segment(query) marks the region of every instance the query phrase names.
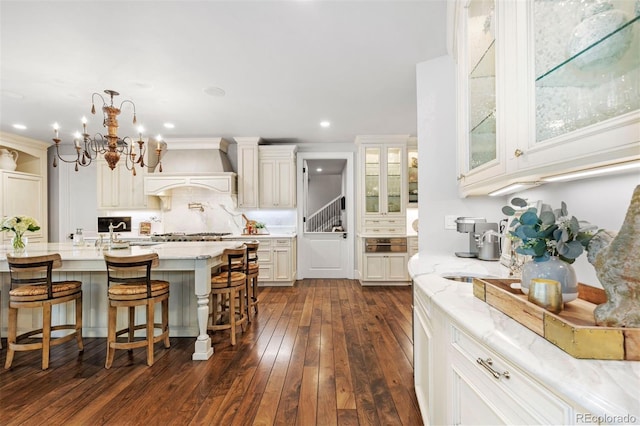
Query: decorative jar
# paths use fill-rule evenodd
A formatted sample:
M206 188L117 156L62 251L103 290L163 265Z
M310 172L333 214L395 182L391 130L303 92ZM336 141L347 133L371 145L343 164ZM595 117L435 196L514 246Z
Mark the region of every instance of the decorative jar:
M565 303L575 300L578 296L578 292L577 279L574 268L568 263L561 260L557 256L552 256L546 260L536 261L532 260L524 264L522 268L521 288L524 294L528 295L531 279L538 278L560 281L562 292L562 301Z

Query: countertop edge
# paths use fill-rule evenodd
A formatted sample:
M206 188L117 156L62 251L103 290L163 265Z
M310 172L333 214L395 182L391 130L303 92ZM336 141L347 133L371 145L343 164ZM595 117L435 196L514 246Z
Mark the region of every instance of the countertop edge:
M440 309L465 331L529 375L535 378L561 398L572 401L593 414L610 416L631 414L640 420L640 405L633 395L633 389L640 390L640 362L576 359L503 313L474 297L472 285L442 278L442 264L453 272L453 264L472 265L481 261L458 260L452 256L433 256L423 252L413 256L409 263L409 272L415 283L414 292L422 292ZM465 274L468 270L463 268L457 272ZM500 274L487 274L495 277Z

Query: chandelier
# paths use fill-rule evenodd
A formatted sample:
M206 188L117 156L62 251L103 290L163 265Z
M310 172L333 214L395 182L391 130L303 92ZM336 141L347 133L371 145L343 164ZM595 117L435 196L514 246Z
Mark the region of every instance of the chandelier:
M60 142L59 135L59 127L56 122L53 127L55 135L54 140L56 151L56 156L53 161L53 167L57 167L57 159L66 163L75 163L75 171L79 171L79 166L85 167L90 165L99 155L103 156L111 170L114 170L121 157L124 156L126 168L136 175L136 163L142 168L147 167L154 169L159 166L159 172L163 172L161 161L162 149L160 137L156 138L155 149L156 160L154 165L146 164L144 159L147 150L142 137L143 127L138 127L138 141L134 140L128 136L121 138L117 135L118 123L117 117L120 113L124 104L129 103L133 108L133 124L137 124L135 105L131 100L125 100L116 108L113 103L114 96L120 95L116 90L103 90L110 98L110 106L106 103L104 97L98 93L93 93L91 113L95 115L96 110L94 101L96 96L102 100L103 126L107 128L107 134L96 133L92 138L87 132L87 119L82 117L83 133L76 132L74 136L74 143L77 156L75 160L67 160L60 156L59 149ZM136 154L135 142L138 144L138 154ZM151 146L151 137L148 144Z

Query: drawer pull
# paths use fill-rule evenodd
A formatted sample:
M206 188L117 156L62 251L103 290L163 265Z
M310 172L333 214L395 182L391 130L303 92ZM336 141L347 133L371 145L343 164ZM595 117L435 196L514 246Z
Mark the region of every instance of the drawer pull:
M493 361L490 357L485 360L481 358L477 358L477 363L481 365L490 372L493 376L495 378L499 380L501 375L508 379L510 378L510 373L507 371L501 373L492 368Z

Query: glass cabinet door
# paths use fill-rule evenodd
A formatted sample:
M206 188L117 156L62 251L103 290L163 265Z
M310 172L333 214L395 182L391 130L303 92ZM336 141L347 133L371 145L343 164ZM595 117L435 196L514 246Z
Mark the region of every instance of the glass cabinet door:
M468 59L468 101L469 133L468 145L469 149L468 169L471 170L496 159L496 95L495 72L496 68L495 53L495 4L493 0L472 0L469 4L467 11L467 35L466 39Z
M640 24L640 2L628 0L565 0L561 1L535 0L532 9L535 52L535 94L536 142L546 140L640 109Z
M386 187L387 193L387 213L398 213L401 211L402 189L402 149L399 147L391 147L387 149L386 169L387 181Z
M365 213L380 213L380 194L381 148L367 147L365 151Z
M418 153L417 149L408 149L408 161L407 165L408 175L408 205L413 207L417 207L418 199Z

